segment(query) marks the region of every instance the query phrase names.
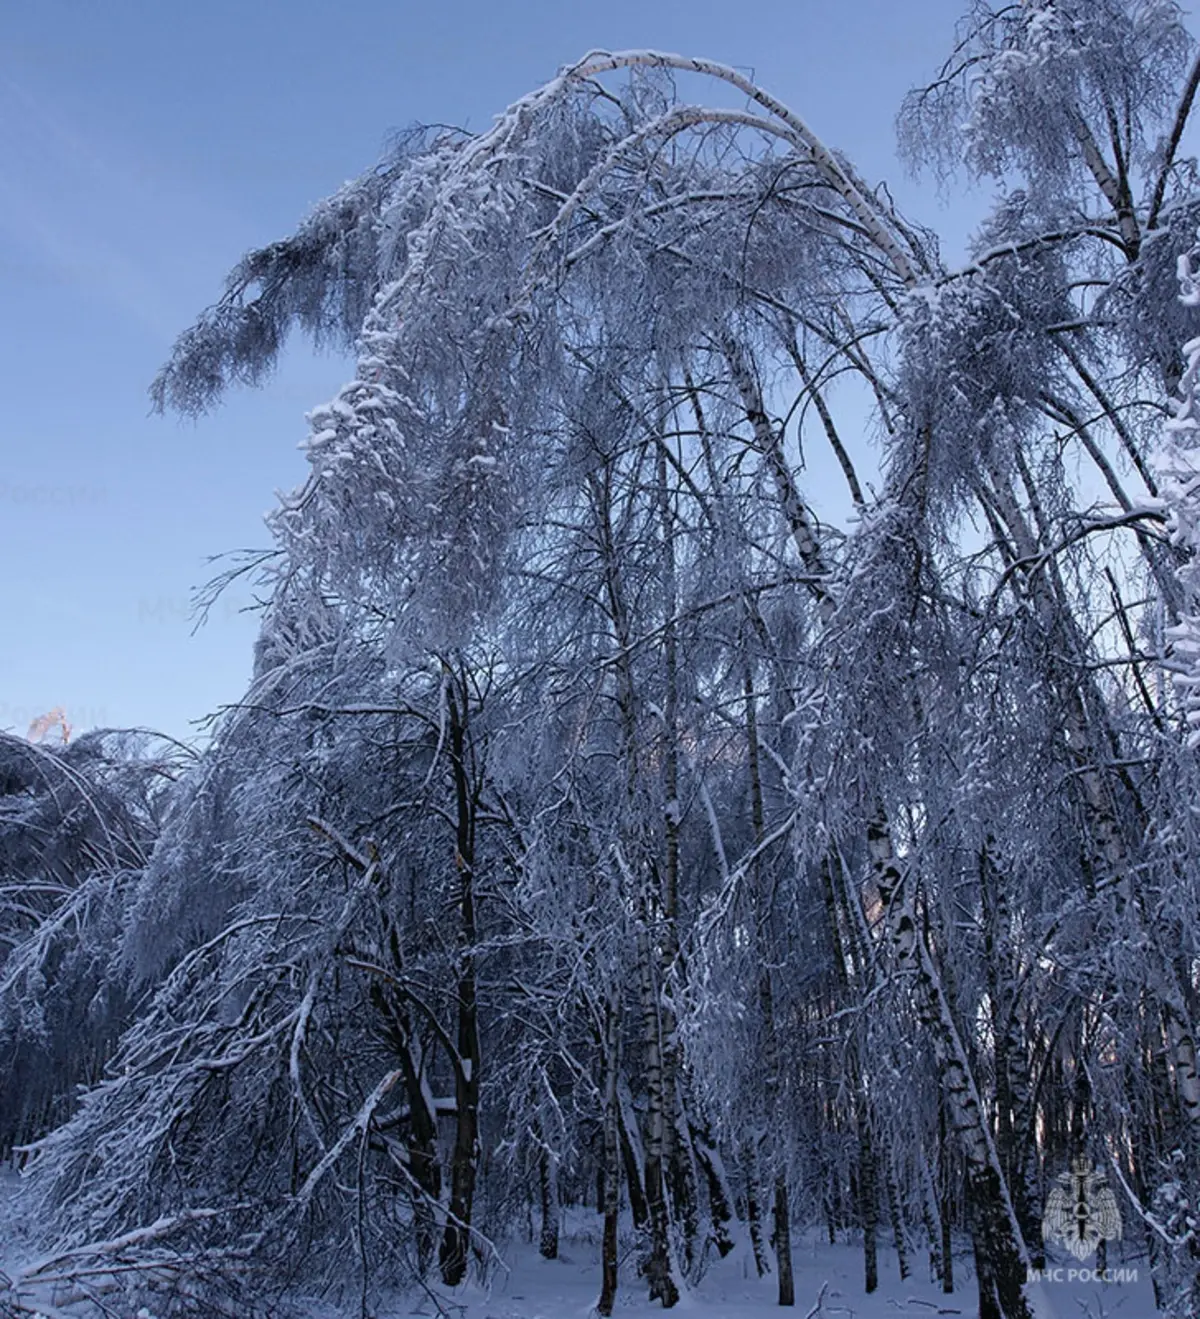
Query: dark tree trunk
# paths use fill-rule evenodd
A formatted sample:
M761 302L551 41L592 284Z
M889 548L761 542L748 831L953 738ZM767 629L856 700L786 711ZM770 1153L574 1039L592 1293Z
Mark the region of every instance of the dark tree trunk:
M953 1245L951 1219L949 1215L950 1205L946 1201L942 1218L941 1239L942 1293L947 1294L952 1294L954 1290Z
M923 1151L920 1156L920 1162L922 1186L921 1191L922 1219L928 1246L930 1274L930 1281L940 1280L942 1276L941 1247L941 1217L935 1190L926 1158Z
M540 1254L547 1259L557 1259L559 1242L559 1214L558 1169L556 1156L543 1149L539 1162L539 1173L541 1212L539 1247Z
M878 1205L877 1182L874 1148L866 1111L866 1099L860 1096L858 1103L858 1124L859 1146L858 1175L859 1207L863 1235L864 1287L866 1293L873 1293L878 1285L877 1239L878 1235Z
M778 1278L778 1302L780 1306L794 1306L794 1286L787 1184L782 1167L782 1115L780 1111L780 1094L782 1083L779 1042L770 969L770 902L764 879L762 857L757 856L753 866L755 921L759 957L762 968L759 983L759 1001L763 1025L765 1074L764 1095L769 1130L774 1137L773 1231L772 1242L776 1255ZM751 793L751 810L755 845L761 846L765 830L765 815L760 762L757 716L757 699L752 666L747 662L743 677L746 712L747 743Z
M953 1188L949 1155L947 1148L947 1134L944 1099L939 1098L938 1111L939 1145L942 1152L939 1163L941 1238L941 1266L942 1290L944 1294L952 1294L954 1289L952 1224L954 1211Z
M678 914L680 875L679 739L679 667L677 630L674 618L678 608L677 574L675 555L676 522L669 488L665 441L658 445L656 468L661 533L664 610L663 648L665 672L663 714L662 785L665 804L663 828L663 863L657 900L660 906L659 939L660 984L665 984L679 966ZM671 1003L659 1000L664 1102L663 1160L672 1220L680 1242L685 1270L692 1267L698 1224L696 1177L681 1082L683 1072L680 1042Z
M979 1319L1004 1319L998 1296L997 1285L993 1260L984 1241L977 1235L973 1235L973 1246L978 1288L979 1301L978 1312Z
M642 1158L637 1122L630 1098L623 1083L618 1078L618 1129L620 1153L624 1168L628 1198L634 1227L640 1230L647 1226L650 1217L645 1196Z
M752 1144L747 1147L743 1161L745 1170L746 1188L747 1221L756 1268L759 1277L764 1276L768 1270L762 1224L762 1216L759 1196L757 1155Z
M996 1147L1001 1169L1009 1188L1016 1217L1033 1269L1045 1268L1045 1257L1031 1166L1037 1150L1027 1055L1017 1010L1016 963L1012 939L1012 923L1005 876L998 864L990 841L981 849L979 869L981 902L984 916L984 943L988 987L993 1014L996 1133Z
M778 1271L778 1304L784 1308L795 1305L795 1294L792 1261L790 1222L787 1183L781 1174L775 1179L773 1211L773 1244L776 1255Z
M425 1075L425 1053L420 1036L414 1033L409 1005L394 987L375 980L370 989L371 1002L383 1020L382 1034L399 1062L409 1109L407 1147L410 1201L412 1206L418 1270L422 1278L432 1264L437 1247L437 1216L442 1184L438 1147L437 1113L431 1106ZM384 915L384 941L395 985L401 984L405 971L405 962L399 929L389 916Z
M665 1097L663 1090L662 1045L657 993L647 931L643 922L638 939L638 954L640 966L642 1021L645 1056L647 1102L645 1154L645 1188L649 1222L649 1251L644 1265L651 1299L660 1301L664 1308L672 1308L679 1301L679 1292L673 1275L668 1211L664 1173Z
M1025 1295L1026 1271L1013 1250L1008 1235L1010 1230L1007 1221L996 1209L1002 1198L1002 1188L995 1170L984 1166L968 1172L967 1193L977 1267L982 1257L988 1273L979 1272L981 1319L1028 1319L1029 1313Z
M733 1215L732 1199L718 1154L705 1132L698 1131L693 1134L693 1147L707 1187L710 1213L711 1239L719 1257L725 1257L735 1246L729 1228Z
M619 1128L620 1124L618 1081L620 1037L618 1006L610 1002L606 1009L604 1049L603 1179L603 1197L602 1284L597 1310L601 1316L612 1316L618 1282L618 1243L620 1156Z
M456 694L452 677L447 673L451 763L456 797L456 834L455 859L459 880L460 940L457 992L458 1021L455 1068L456 1128L451 1160L451 1194L447 1221L439 1253L439 1263L445 1285L456 1286L463 1281L467 1267L478 1154L478 1111L480 1076L480 1058L474 953L477 936L474 883L475 817L477 802L467 759L466 726L468 696L465 680Z

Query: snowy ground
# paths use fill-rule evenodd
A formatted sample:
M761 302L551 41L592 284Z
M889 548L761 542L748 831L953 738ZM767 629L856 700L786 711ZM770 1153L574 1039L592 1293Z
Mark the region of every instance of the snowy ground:
M905 1282L900 1282L893 1253L880 1251L880 1287L870 1297L863 1293L861 1247L851 1243L832 1246L815 1238L799 1245L794 1251L797 1319L894 1319L898 1316L973 1316L977 1314L975 1283L966 1260L956 1261L960 1284L953 1294L945 1295L923 1267ZM592 1314L599 1287L598 1254L590 1241L565 1241L561 1260L544 1261L532 1246L518 1245L507 1250L508 1273L498 1270L487 1291L475 1286L437 1295L457 1319L583 1319ZM1042 1284L1036 1301L1039 1319L1148 1319L1156 1313L1147 1266L1113 1258L1110 1268L1138 1269L1138 1281L1110 1284L1067 1280L1064 1263L1064 1281ZM762 1319L777 1313L773 1278L757 1280L747 1258L735 1256L714 1265L695 1290L686 1295L675 1312L701 1319ZM645 1301L645 1286L630 1269L623 1271L615 1314L639 1319L663 1315L661 1308ZM438 1319L436 1302L429 1298L396 1312L395 1319Z
M485 1284L475 1280L453 1291L438 1287L380 1308L376 1319L591 1319L599 1287L598 1224L572 1213L557 1261L542 1260L533 1245L518 1241L503 1248L503 1263L491 1263ZM901 1283L894 1253L883 1246L879 1256L879 1289L869 1297L863 1293L861 1246L851 1241L830 1245L821 1235L802 1236L794 1250L797 1319L897 1319L901 1316L962 1316L971 1319L977 1314L975 1284L968 1257L956 1259L957 1290L948 1296L929 1277L923 1254L914 1251L915 1275ZM1109 1268L1137 1273L1137 1280L1106 1284L1069 1278L1067 1264L1063 1263L1063 1281L1042 1284L1035 1300L1038 1319L1150 1319L1156 1312L1146 1263L1114 1253ZM695 1289L687 1291L675 1312L683 1319L762 1319L777 1313L774 1278L757 1279L748 1249L740 1248L726 1259L714 1262ZM14 1277L28 1257L18 1212L17 1178L11 1170L0 1168L0 1271ZM628 1258L623 1264L615 1314L630 1319L662 1317L662 1309L647 1302L645 1286ZM332 1319L334 1312L325 1305L313 1305L314 1319Z

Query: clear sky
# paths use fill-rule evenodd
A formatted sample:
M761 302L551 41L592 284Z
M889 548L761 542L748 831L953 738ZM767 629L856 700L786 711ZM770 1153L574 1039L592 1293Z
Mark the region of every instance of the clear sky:
M236 591L193 636L190 593L214 572L208 556L269 543L261 518L276 495L303 477L304 414L347 379L349 363L295 346L265 389L239 392L199 423L151 416L146 390L175 337L220 292L223 275L244 251L288 234L312 204L373 163L391 131L423 120L486 128L494 114L591 48L651 47L710 57L750 70L872 179L887 178L905 210L947 232L953 253L980 202L943 209L931 190L903 182L893 151L893 118L904 90L929 76L947 52L964 0L610 0L601 3L363 0L38 0L5 4L0 76L0 549L7 582L0 661L0 727L23 734L33 717L60 705L75 725L150 726L180 737L193 734L191 722L242 695L256 626Z

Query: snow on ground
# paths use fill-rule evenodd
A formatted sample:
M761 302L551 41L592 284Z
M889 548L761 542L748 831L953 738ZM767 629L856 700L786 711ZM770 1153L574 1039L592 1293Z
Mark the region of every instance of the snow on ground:
M598 1232L585 1215L572 1211L557 1260L543 1260L532 1243L510 1242L484 1270L485 1278L452 1290L437 1286L379 1307L375 1319L592 1319L600 1283ZM864 1293L861 1243L850 1240L831 1245L821 1234L800 1235L793 1253L796 1293L795 1319L901 1319L906 1316L974 1318L978 1309L969 1253L955 1259L957 1289L948 1295L931 1279L923 1252L913 1249L914 1274L901 1282L894 1252L881 1243L878 1290L869 1296ZM1151 1319L1156 1314L1147 1262L1113 1253L1109 1269L1137 1274L1135 1280L1104 1284L1077 1277L1096 1261L1062 1263L1061 1281L1042 1283L1035 1298L1037 1319ZM778 1313L774 1276L757 1279L748 1247L742 1246L724 1260L714 1260L696 1287L687 1291L674 1312L682 1319L763 1319ZM0 1272L13 1277L29 1254L19 1214L18 1176L9 1168L0 1167ZM662 1319L662 1307L647 1301L646 1287L627 1251L622 1267L615 1315L622 1319ZM336 1312L318 1303L312 1309L314 1319L331 1319Z
M958 1289L951 1295L942 1294L940 1283L929 1281L924 1257L917 1257L914 1275L901 1283L893 1253L881 1248L879 1262L880 1288L869 1297L863 1292L861 1244L851 1242L832 1245L814 1236L801 1242L795 1250L796 1319L897 1319L901 1316L960 1316L971 1319L978 1313L975 1280L967 1259L956 1259ZM507 1270L496 1268L487 1288L474 1284L449 1292L440 1289L434 1294L455 1319L589 1319L600 1288L598 1250L590 1239L565 1239L559 1261L545 1261L531 1245L514 1245L505 1250ZM1041 1284L1035 1302L1039 1319L1146 1319L1156 1314L1147 1264L1112 1258L1110 1269L1137 1270L1137 1281L1104 1284L1067 1277L1068 1265L1063 1263L1063 1281ZM674 1313L689 1319L762 1319L778 1313L774 1278L757 1279L749 1255L741 1252L714 1264L695 1289L686 1294ZM645 1285L631 1264L623 1268L615 1315L634 1319L662 1317L662 1308L647 1301ZM439 1319L436 1301L427 1296L387 1314L386 1319Z

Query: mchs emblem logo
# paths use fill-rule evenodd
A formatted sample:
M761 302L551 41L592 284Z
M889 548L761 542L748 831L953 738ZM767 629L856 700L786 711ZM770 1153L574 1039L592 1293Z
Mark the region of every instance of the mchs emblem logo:
M1102 1240L1121 1239L1122 1221L1117 1201L1103 1174L1094 1169L1086 1158L1075 1158L1071 1171L1059 1175L1047 1198L1043 1220L1043 1237L1047 1242L1058 1241L1076 1258L1082 1261L1094 1252Z

